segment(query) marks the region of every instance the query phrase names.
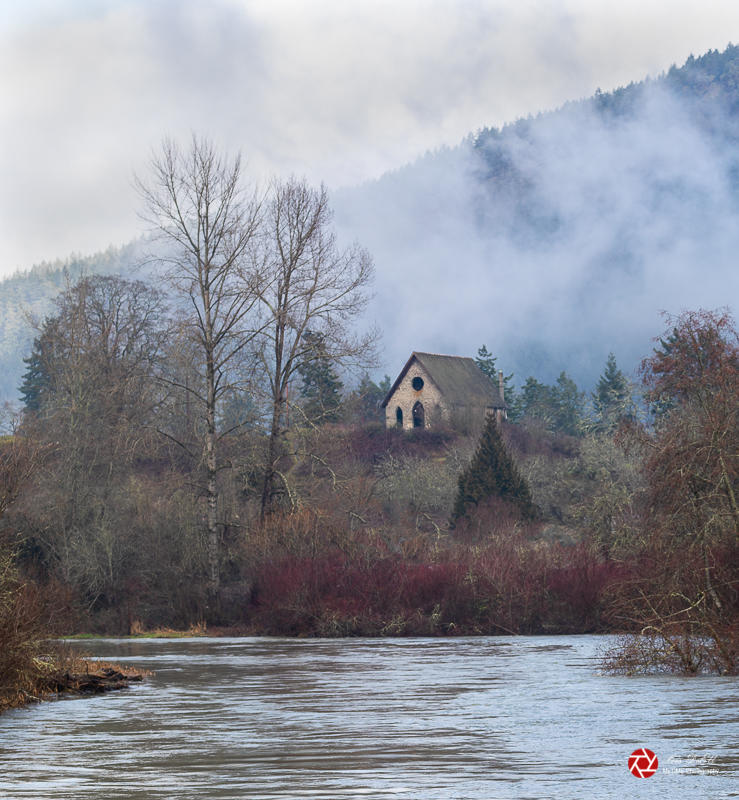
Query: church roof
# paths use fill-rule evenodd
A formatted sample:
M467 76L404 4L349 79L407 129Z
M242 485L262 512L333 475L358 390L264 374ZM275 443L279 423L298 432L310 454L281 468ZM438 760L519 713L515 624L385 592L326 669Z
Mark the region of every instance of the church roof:
M500 394L499 388L486 374L482 372L472 358L417 352L413 352L380 406L384 408L413 363L417 361L432 379L450 406L471 406L501 408L506 408L506 404Z

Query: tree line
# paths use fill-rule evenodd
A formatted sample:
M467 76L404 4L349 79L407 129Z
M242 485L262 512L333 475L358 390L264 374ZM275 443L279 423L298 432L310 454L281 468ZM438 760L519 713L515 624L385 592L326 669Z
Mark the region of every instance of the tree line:
M188 151L166 142L141 190L147 217L159 233L162 287L106 276L85 277L62 292L34 342L22 388L25 408L14 435L0 442L0 601L0 630L17 631L19 609L32 609L28 587L35 587L68 628L121 632L156 625L241 625L250 632L332 634L653 631L651 643L695 671L708 661L729 672L736 660L737 434L737 334L728 312L693 312L676 317L642 366L643 403L638 414L633 391L611 354L594 392L586 399L564 372L551 387L530 377L519 390L508 390L509 420L466 435L443 427L404 433L370 421L390 384L363 377L356 393L343 397L341 370L368 367L376 334L357 337L352 328L366 304L373 264L359 246L341 249L333 238L326 192L294 180L273 183L262 196L244 188L239 160L222 158L208 142L194 139ZM483 345L477 364L493 378L497 362Z
M518 391L513 382L513 374L503 376L504 389L508 419L514 422L526 419L530 422L536 421L546 430L580 437L590 430L614 430L623 420L632 418L637 414L638 402L635 396L635 388L618 366L614 353L609 353L604 369L590 397L578 388L574 380L563 370L553 385L544 384L533 376L529 376ZM475 361L480 370L498 384L497 360L484 344L478 349Z

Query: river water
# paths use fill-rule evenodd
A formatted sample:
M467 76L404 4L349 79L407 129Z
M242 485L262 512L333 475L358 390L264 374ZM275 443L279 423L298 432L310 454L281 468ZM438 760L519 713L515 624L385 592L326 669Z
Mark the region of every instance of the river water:
M80 647L96 656L157 671L154 677L125 691L89 698L68 698L0 716L0 797L4 800L98 800L176 798L321 798L401 798L411 800L496 800L506 798L739 798L739 734L737 681L731 678L609 677L598 673L597 656L605 637L559 637L299 640L273 638L85 641ZM651 748L659 757L659 769L651 779L635 778L627 769L628 755L641 746Z

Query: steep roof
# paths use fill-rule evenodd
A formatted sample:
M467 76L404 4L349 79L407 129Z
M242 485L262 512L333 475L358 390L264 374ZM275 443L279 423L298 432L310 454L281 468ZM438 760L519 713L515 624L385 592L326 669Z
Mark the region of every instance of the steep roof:
M506 404L500 395L499 388L486 374L482 372L472 358L417 352L413 352L380 406L384 408L413 363L417 361L430 376L441 392L446 402L453 406L471 406L505 408Z

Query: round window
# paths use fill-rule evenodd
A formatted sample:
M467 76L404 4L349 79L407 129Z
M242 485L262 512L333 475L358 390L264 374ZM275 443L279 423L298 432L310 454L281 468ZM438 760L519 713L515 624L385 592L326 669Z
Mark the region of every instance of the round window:
M414 390L418 391L422 389L424 385L424 382L422 378L417 376L412 379L412 386Z

